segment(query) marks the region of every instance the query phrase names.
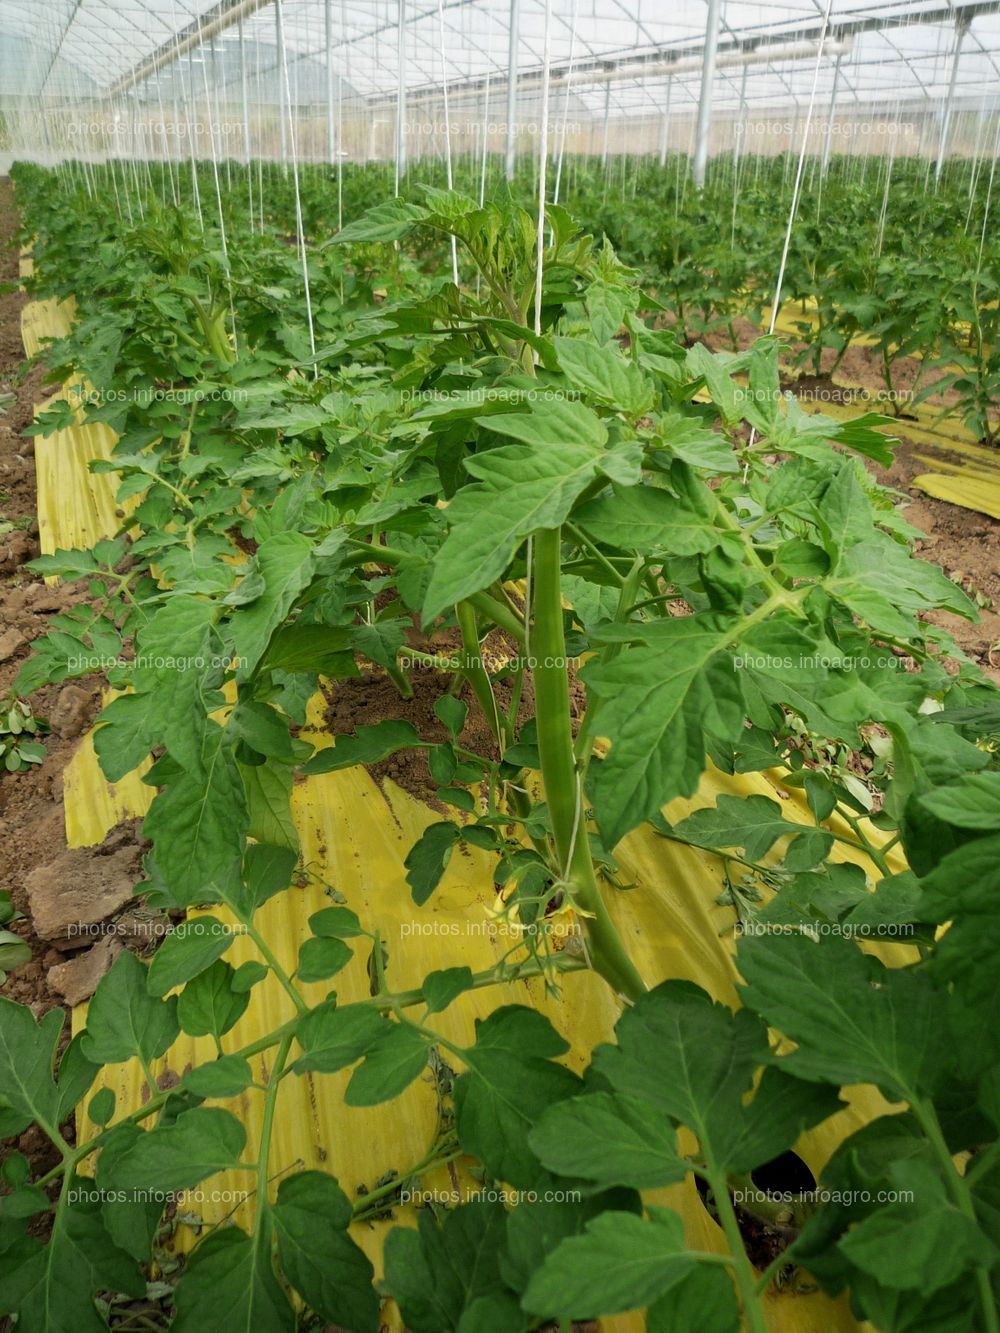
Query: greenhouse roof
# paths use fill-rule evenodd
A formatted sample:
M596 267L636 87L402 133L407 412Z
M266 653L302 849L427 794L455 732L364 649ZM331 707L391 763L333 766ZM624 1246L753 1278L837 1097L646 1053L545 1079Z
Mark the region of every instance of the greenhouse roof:
M822 0L723 0L713 101L716 107L799 105L809 99L816 75L818 42L823 37L816 87L822 97L837 79L839 97L862 104L944 100L955 70L955 91L965 104L991 109L1000 101L1000 8L995 2L949 3L944 0L885 0L862 6L855 0L831 0L828 23ZM269 0L0 0L0 89L6 96L78 100L109 92L154 97L201 86L206 62L215 88L239 83L241 50L256 96L280 97L276 6ZM347 94L378 103L396 98L400 81L399 15L403 14L402 71L407 92L438 94L445 76L451 89L482 88L488 80L506 83L512 14L516 16L516 61L522 96L538 81L544 58L546 0L282 0L280 18L297 101L319 100L325 93L327 55ZM698 102L708 0L551 0L549 48L554 88L571 87L581 107L630 115L650 114L663 105L668 82L676 111Z

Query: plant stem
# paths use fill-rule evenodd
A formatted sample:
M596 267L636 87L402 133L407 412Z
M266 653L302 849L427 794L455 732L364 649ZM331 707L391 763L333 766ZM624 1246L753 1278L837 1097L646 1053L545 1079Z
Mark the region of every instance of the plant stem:
M268 1164L275 1109L281 1078L292 1040L293 1034L289 1032L282 1037L274 1064L272 1068L267 1086L257 1165L257 1179L256 1194L259 1210L268 1204Z
M502 753L512 739L507 718L498 707L489 675L483 665L474 607L468 601L457 603L456 614L462 638L463 657L460 669L467 680Z
M586 920L587 940L592 965L615 989L633 1000L647 989L625 949L605 906L595 875L582 803L582 785L575 761L569 701L569 686L563 625L560 570L561 530L538 530L533 536L533 568L534 616L531 639L536 706L537 733L543 783L550 814L558 859L575 901Z
M39 1120L40 1127L64 1155L64 1160L51 1169L35 1183L42 1188L68 1168L72 1168L102 1147L110 1133L124 1123L139 1123L160 1110L176 1089L169 1088L157 1092L143 1105L116 1122L87 1142L74 1148L65 1141L56 1129ZM545 961L535 956L516 964L501 963L474 975L470 990L538 977L548 970L565 973L588 969L585 959L561 952ZM408 990L363 998L356 1003L377 1007L382 1012L396 1011L427 1003L421 987ZM286 1023L232 1053L244 1059L249 1059L270 1049L293 1037L299 1019L297 1015Z
M931 1102L913 1098L910 1105L913 1113L929 1141L943 1173L946 1185L955 1206L973 1225L979 1225L968 1181L959 1172L943 1134L937 1114ZM993 1296L989 1267L982 1265L975 1268L975 1278L982 1311L983 1327L987 1333L1000 1333L1000 1317Z
M730 1198L726 1173L708 1164L706 1170L720 1224L725 1234L729 1248L734 1260L733 1269L743 1308L743 1315L750 1333L769 1333L758 1298L757 1279L744 1247L736 1215Z
M441 1141L435 1143L427 1154L421 1160L405 1171L400 1173L390 1181L366 1194L359 1196L353 1207L353 1216L355 1221L360 1220L372 1210L372 1205L397 1193L406 1182L419 1177L440 1166L449 1164L463 1155L462 1150L456 1145L445 1148L443 1152Z
M299 993L287 972L280 963L260 932L254 925L251 919L245 919L242 923L254 943L282 986L291 998L300 1014L307 1012L309 1007Z

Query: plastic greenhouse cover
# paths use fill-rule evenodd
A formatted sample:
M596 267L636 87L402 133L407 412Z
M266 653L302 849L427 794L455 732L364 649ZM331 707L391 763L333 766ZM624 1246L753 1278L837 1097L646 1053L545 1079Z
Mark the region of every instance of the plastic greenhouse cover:
M208 61L212 86L238 96L241 29L247 65L255 74L258 94L278 99L275 4L256 0L0 0L0 105L12 97L81 100L127 89L140 98L166 97L203 76L197 66ZM444 0L440 19L437 0L281 0L284 39L299 101L320 101L326 95L327 12L329 8L330 61L345 98L394 100L399 84L398 14L404 14L403 75L407 90L440 89L443 75L454 88L507 78L511 0ZM986 111L1000 105L1000 14L995 6L930 0L860 6L853 0L832 0L827 56L822 60L816 92L829 96L836 78L842 102L941 101L947 94L956 39L955 14L968 17L955 84L962 105ZM579 108L600 115L608 102L613 114L646 115L663 105L667 87L664 58L681 62L670 78L673 106L680 113L697 103L708 4L700 0L552 0L550 48L554 72L573 67L572 92ZM823 14L819 0L790 0L768 4L723 0L713 103L718 109L797 104L809 98ZM542 65L545 0L518 0L516 40L518 74L527 84ZM162 57L157 77L128 82ZM750 62L739 54L752 43L760 48ZM845 45L838 75L833 54ZM173 58L188 38L192 49ZM204 47L197 39L210 28ZM648 72L636 63L648 57Z

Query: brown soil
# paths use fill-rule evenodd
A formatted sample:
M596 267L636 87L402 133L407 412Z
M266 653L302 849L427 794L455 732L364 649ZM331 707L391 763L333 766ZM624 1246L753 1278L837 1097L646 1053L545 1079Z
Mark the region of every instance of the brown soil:
M433 710L436 701L448 692L452 679L450 673L417 666L408 673L413 689L413 698L404 698L391 679L379 670L365 670L360 676L331 683L325 691L328 702L325 721L331 735L352 733L356 727L371 725L390 717L409 721L423 740L439 745L451 737ZM403 750L367 768L378 782L389 779L413 796L443 811L444 807L436 795L440 785L432 778L424 750ZM462 748L495 762L499 757L497 743L467 684L462 683L455 696L468 705L467 721L458 742ZM415 631L411 636L411 646L436 655L454 655L460 650L455 632L444 631L428 639ZM496 631L483 644L483 655L491 669L497 669L514 654L514 644ZM503 712L511 708L511 680L499 680L493 683L499 711ZM533 712L530 677L525 679L518 715L521 725Z
M905 500L904 517L926 536L916 543L915 553L939 565L980 607L980 620L974 624L947 612L933 612L926 619L949 632L959 647L1000 685L1000 523L991 517L930 497L912 486L913 478L929 470L915 456L928 450L906 438L907 420L904 403L896 432L901 440L890 470L869 461L868 466L879 482L900 491ZM884 388L879 358L866 347L850 348L834 378L794 370L794 354L783 358L782 385L810 398L857 408L859 414L870 409L892 414L882 395ZM901 390L912 384L918 368L913 359L900 359L894 372L894 381ZM741 349L760 334L749 320L733 321ZM727 335L715 331L704 341L717 351L731 346ZM834 359L833 351L825 351L823 365L828 368ZM931 402L948 402L948 395L932 397ZM950 460L962 464L962 457L957 454ZM802 344L792 344L793 353L801 349ZM949 459L946 449L941 451L944 461Z
M948 372L942 367L920 371L920 364L915 358L899 357L892 363L891 374L893 389L891 394L885 381L880 353L865 345L857 344L849 347L833 376L838 385L853 391L853 396L841 400L857 402L860 410L880 410L892 415L893 393L902 413L906 412L906 399L919 379L918 389L941 381ZM816 375L812 353L801 363L799 359L807 350L808 345L787 334L781 334L786 349L780 358L783 372L794 375L800 370L802 379L830 384L829 376L836 361L836 351L830 347L822 350L820 362L820 375ZM739 349L743 350L767 330L740 316L732 322ZM733 350L728 329L712 329L702 340L713 350ZM925 400L930 406L943 408L954 404L958 396L951 390L945 389L931 395ZM798 306L789 305L783 308L783 317L793 322L798 316Z
M34 404L45 399L42 367L26 370L20 330L21 311L27 300L23 291L0 291L0 522L15 524L12 532L0 537L0 703L7 697L19 669L31 652L31 642L45 632L49 617L82 600L85 589L72 585L50 588L24 565L39 554L33 441L20 434L32 421ZM45 738L45 762L19 774L0 771L0 887L7 889L18 912L28 913L26 882L33 871L50 863L66 848L63 800L63 772L98 709L100 681L93 678L40 689L30 701L37 717L51 717L53 733ZM55 1007L66 1008L58 991L48 983L48 972L73 957L38 938L27 915L8 926L32 946L33 960L10 973L0 992L5 997L29 1006L36 1018ZM18 280L17 222L11 181L0 178L0 284ZM15 1147L28 1156L34 1173L43 1173L54 1164L58 1154L35 1126L13 1141L0 1141L0 1160ZM114 831L105 842L104 854L126 844L138 848L137 826ZM63 1131L73 1142L74 1127L70 1122ZM62 1042L69 1040L68 1013Z

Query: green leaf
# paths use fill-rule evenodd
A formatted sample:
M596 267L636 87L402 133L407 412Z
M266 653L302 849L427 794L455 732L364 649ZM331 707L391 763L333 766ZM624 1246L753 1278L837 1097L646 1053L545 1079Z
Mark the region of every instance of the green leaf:
M213 1062L200 1065L187 1073L181 1081L187 1090L202 1098L229 1098L237 1095L253 1083L253 1073L247 1061L241 1055L223 1055Z
M358 764L371 765L402 749L416 747L422 744L421 738L410 722L394 719L387 719L371 726L359 726L354 736L340 736L333 747L322 749L301 768L306 775L344 770Z
M9 1108L12 1113L9 1123L4 1126L5 1134L19 1134L31 1120L37 1120L48 1132L58 1129L60 1102L59 1091L53 1077L56 1050L65 1017L61 1010L50 1010L36 1023L30 1009L0 996L0 1108Z
M82 1040L83 1053L95 1063L118 1064L137 1056L147 1064L166 1052L179 1034L176 996L163 1001L148 992L148 969L129 950L124 950L116 959L108 973L102 978L88 1007L86 1032Z
M246 848L243 865L245 887L250 910L255 911L272 897L288 888L292 881L298 857L295 850L285 846L274 846L262 843L255 843Z
M372 661L388 669L394 667L400 649L404 647L408 633L412 628L411 621L401 617L393 617L385 620L377 620L369 624L358 625L351 632L351 642L354 647Z
M475 1333L520 1333L525 1324L502 1277L500 1267L507 1214L501 1203L477 1200L446 1211L440 1219L429 1209L418 1211L417 1229L395 1228L390 1232L385 1245L385 1282L411 1333L440 1333L444 1329ZM503 1313L504 1322L497 1322L498 1311Z
M213 622L217 611L211 600L174 594L139 632L136 644L136 668L133 672L133 685L138 695L148 695L154 718L155 737L184 769L195 770L203 763L207 681L221 673L212 663L221 646L214 633ZM100 729L94 742L103 760Z
M315 936L322 938L336 938L341 939L357 937L366 934L355 913L346 907L336 906L319 910L310 917L308 923L310 929Z
M361 1003L339 1006L331 1002L314 1008L299 1021L295 1034L304 1053L296 1062L294 1068L297 1073L312 1071L327 1073L336 1072L353 1063L369 1050L387 1030L388 1023L374 1006Z
M779 804L764 796L752 795L744 798L724 795L719 797L715 806L694 812L674 828L675 833L698 844L722 848L741 848L750 861L761 861L780 838L811 832L806 825L785 819ZM832 835L821 833L822 850L817 860L826 855L833 841Z
M269 1241L270 1225L261 1236L250 1237L238 1226L231 1225L212 1232L200 1242L187 1263L175 1295L176 1314L170 1328L176 1333L223 1333L227 1330L240 1330L244 1333L293 1333L296 1323L294 1312L274 1273Z
M297 854L299 846L298 834L290 811L290 804L293 781L293 769L284 763L267 762L259 765L239 765L246 797L249 820L247 835L270 846L285 847Z
M113 1115L116 1103L116 1095L110 1087L104 1087L97 1092L88 1104L87 1111L88 1117L92 1123L100 1127L105 1126Z
M142 1133L121 1156L116 1166L115 1184L122 1189L174 1192L191 1188L213 1174L237 1167L246 1141L246 1130L237 1118L221 1108L196 1107L181 1113L173 1124L157 1126Z
M236 705L230 717L228 725L231 732L257 753L285 763L292 762L297 757L294 743L288 731L288 720L272 706L245 699Z
M238 609L233 616L229 628L234 655L238 659L237 680L244 681L249 679L266 650L273 634L286 618L297 597L307 585L312 575L313 566L312 543L304 536L295 532L279 532L262 542L256 553L256 567L264 582L264 592L247 607Z
M241 413L240 424L243 429L280 429L287 438L315 430L329 422L329 414L319 405L306 402L288 402L276 410L252 412L244 417Z
M536 1184L543 1172L527 1141L528 1133L548 1107L581 1091L579 1078L551 1058L564 1052L567 1045L542 1014L519 1006L504 1006L476 1025L476 1045L463 1054L469 1070L460 1076L454 1089L459 1140L464 1150L479 1159L496 1178L527 1189Z
M0 929L0 973L7 973L12 971L26 963L31 961L32 955L31 945L13 932Z
M661 1297L652 1303L646 1313L646 1333L676 1333L688 1329L701 1329L708 1333L740 1333L741 1325L740 1313L732 1280L726 1272L715 1266L700 1263Z
M444 694L435 700L434 705L435 714L448 730L454 740L458 739L464 727L469 707L461 700L451 695Z
M590 663L582 672L588 691L600 698L599 732L613 740L609 754L593 771L592 790L599 825L608 845L612 847L631 829L657 813L669 799L694 793L705 766L704 727L716 718L726 722L735 737L743 728L742 700L730 666L721 665L714 675L705 669L733 633L712 617L698 615L667 620L644 632L643 640L609 664Z
M411 1025L403 1023L389 1023L368 1049L363 1061L353 1074L346 1090L344 1100L349 1106L369 1106L378 1104L399 1095L423 1070L427 1061L427 1039Z
M546 398L532 403L529 413L486 416L481 423L498 432L524 441L529 447L514 445L489 450L466 461L466 467L481 482L460 489L445 512L450 531L436 558L422 613L426 624L450 606L495 582L504 572L518 544L536 528L556 528L566 519L575 500L601 468L607 433L600 419L582 404L559 398Z
M450 859L454 847L460 839L462 830L460 826L449 821L430 824L410 849L405 859L406 877L414 902L419 906L423 905L438 886Z
M991 834L965 843L946 854L920 882L921 892L915 909L920 919L944 922L954 918L992 916L997 914L996 886L1000 880L1000 836Z
M565 1319L585 1319L617 1314L651 1305L690 1274L697 1260L686 1251L681 1218L664 1208L651 1208L648 1222L630 1213L606 1212L588 1224L583 1235L563 1240L534 1274L522 1299L524 1307L538 1316Z
M719 543L719 535L713 526L715 503L708 489L692 478L685 492L679 497L649 485L613 489L612 493L588 502L575 512L574 519L600 542L641 554L666 553L675 556L689 556L707 552Z
M426 1004L428 1013L440 1012L447 1008L457 996L470 989L473 984L473 973L468 966L459 966L431 972L425 978L421 987Z
M666 982L644 996L620 1019L616 1028L617 1046L599 1046L593 1055L593 1068L628 1104L637 1099L695 1132L703 1156L717 1167L731 1172L748 1171L779 1155L793 1144L804 1128L821 1121L840 1107L835 1092L793 1079L781 1069L766 1069L751 1102L747 1101L757 1067L771 1059L765 1026L744 1010L734 1013L724 1005L713 1003L703 990L686 982ZM663 1129L656 1140L662 1158L669 1138ZM642 1123L640 1110L630 1107L636 1126ZM638 1145L634 1129L631 1144Z
M940 819L959 828L976 829L1000 829L1000 772L990 771L964 775L959 783L922 794L919 803Z
M649 410L653 401L652 387L646 377L633 362L627 361L616 344L609 343L600 348L586 338L571 338L556 336L552 340L560 366L572 385L589 397L634 416L640 415Z
M280 1264L286 1278L313 1311L330 1324L360 1333L378 1333L380 1304L373 1286L373 1269L367 1257L346 1233L352 1212L351 1204L333 1177L317 1171L305 1171L282 1180L273 1212Z
M358 242L393 241L399 239L414 225L428 216L428 210L421 206L407 202L400 198L396 198L368 209L363 216L345 226L332 239L332 243L344 244Z
M747 983L743 990L744 1002L796 1043L798 1048L782 1061L783 1066L803 1079L840 1085L875 1083L891 1101L912 1101L935 1091L944 1063L947 1039L940 1019L943 1000L927 976L899 968L890 969L845 938L824 934L817 942L801 935L778 935L742 939L737 964Z
M353 956L352 950L341 939L333 937L313 938L304 941L300 947L296 975L301 982L311 982L325 980L334 975L350 962Z
M665 1116L647 1103L621 1094L598 1093L565 1100L547 1109L529 1135L529 1144L545 1167L560 1175L580 1177L601 1186L623 1185L638 1188L652 1188L680 1181L691 1168L678 1154L675 1129Z
M203 774L186 774L172 782L155 799L144 823L144 833L156 843L158 870L179 902L186 904L204 901L211 896L210 887L231 878L243 852L247 819L246 800L238 766L218 727L208 735Z
M229 927L212 916L196 916L179 924L164 938L152 960L147 973L147 988L151 996L162 997L202 973L226 952L233 942L234 936Z
M145 1282L136 1263L113 1242L103 1223L97 1204L89 1201L82 1204L62 1204L57 1210L49 1241L27 1251L16 1266L4 1263L4 1278L0 1291L0 1313L18 1313L18 1329L25 1333L99 1333L108 1327L94 1306L94 1296L108 1290L136 1298L145 1296ZM87 1182L77 1182L83 1190Z
M192 1036L210 1035L219 1038L232 1028L246 1010L250 1001L249 989L237 989L237 973L228 962L220 959L190 980L177 997L177 1016L181 1029Z
M152 694L127 694L112 700L104 706L97 719L93 742L104 776L111 781L121 780L142 763L157 742L159 730L156 704Z
M126 1121L111 1129L105 1136L96 1164L95 1183L102 1196L101 1211L105 1226L116 1245L142 1264L151 1261L153 1243L164 1207L165 1199L151 1192L118 1190L116 1183L116 1168L122 1154L136 1142L142 1133L136 1124Z
M1000 1257L1000 1253L975 1223L950 1202L940 1177L926 1164L915 1160L896 1163L891 1173L894 1184L912 1194L910 1201L891 1203L858 1222L839 1243L839 1249L852 1263L890 1288L932 1293L946 1286L973 1266L992 1266Z

